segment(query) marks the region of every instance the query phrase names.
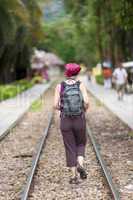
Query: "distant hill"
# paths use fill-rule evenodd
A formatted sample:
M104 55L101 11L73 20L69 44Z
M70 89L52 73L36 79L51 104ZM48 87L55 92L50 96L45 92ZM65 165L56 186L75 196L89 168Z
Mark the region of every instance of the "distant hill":
M63 0L52 0L48 1L46 4L45 2L44 11L44 17L45 21L50 22L58 19L59 18L64 16L65 15L64 2Z

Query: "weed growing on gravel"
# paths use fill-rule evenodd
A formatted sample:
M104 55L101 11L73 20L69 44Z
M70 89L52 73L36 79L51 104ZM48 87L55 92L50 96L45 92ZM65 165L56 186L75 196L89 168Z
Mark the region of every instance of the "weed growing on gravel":
M101 101L97 100L96 101L96 106L100 107L104 105L103 104Z
M133 131L132 131L128 133L128 137L129 135L132 139L133 137Z
M44 104L44 102L42 98L39 98L41 99L34 101L36 102L33 102L30 108L31 113L32 112L36 112L41 111L42 108Z

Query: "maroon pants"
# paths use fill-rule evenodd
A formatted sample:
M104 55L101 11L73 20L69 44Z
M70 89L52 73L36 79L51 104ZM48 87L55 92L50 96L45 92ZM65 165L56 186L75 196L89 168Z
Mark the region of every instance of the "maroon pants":
M60 127L62 134L65 148L66 154L66 158L67 166L69 167L73 167L77 165L77 156L85 156L86 135L86 124L85 115L84 113L79 116L67 117L69 116L64 116L62 112L61 114L61 120Z

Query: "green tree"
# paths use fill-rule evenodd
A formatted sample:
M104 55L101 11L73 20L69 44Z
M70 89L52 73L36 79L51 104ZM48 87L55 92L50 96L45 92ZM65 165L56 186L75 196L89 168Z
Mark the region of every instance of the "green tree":
M91 55L89 59L95 60L93 59L101 60L101 63L105 59L110 59L114 65L120 58L126 60L133 57L133 43L131 38L133 33L133 17L132 12L133 2L128 0L119 0L121 1L110 0L106 1L102 0L86 0L82 1L78 0L66 0L65 2L68 12L71 13L73 20L77 25L78 40L79 48L77 49L83 49L82 53L84 58L88 55ZM87 44L89 44L92 48L87 48ZM97 56L93 56L91 52L95 53Z
M3 82L9 82L16 78L15 76L16 76L15 72L20 69L21 70L22 68L26 70L26 67L29 67L30 56L32 48L40 40L42 36L41 25L40 18L41 20L41 11L38 5L35 0L10 0L12 1L4 0L0 0L0 18L1 22L0 27L0 36L1 40L0 47L0 71L1 69L0 77L0 81Z

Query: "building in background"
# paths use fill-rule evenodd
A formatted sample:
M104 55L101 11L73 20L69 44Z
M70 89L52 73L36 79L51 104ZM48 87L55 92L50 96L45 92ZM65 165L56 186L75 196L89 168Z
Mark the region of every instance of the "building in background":
M59 74L60 70L60 69L64 64L64 63L58 56L53 53L48 53L44 51L35 49L34 53L31 59L31 64L32 74L35 75L42 76L45 80L49 81L52 76Z

